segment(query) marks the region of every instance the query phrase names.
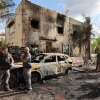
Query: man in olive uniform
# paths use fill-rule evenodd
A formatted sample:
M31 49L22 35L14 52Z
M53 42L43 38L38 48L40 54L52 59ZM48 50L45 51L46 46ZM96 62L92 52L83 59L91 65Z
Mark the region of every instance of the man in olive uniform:
M96 70L100 69L100 43L98 43L98 45L95 50L95 52L97 55L97 59Z
M23 61L23 71L24 77L26 84L27 88L27 92L30 92L28 91L32 90L31 83L31 66L29 65L31 61L31 54L29 52L29 48L27 46L24 50L24 52L21 56L21 58L20 56L22 63Z
M4 84L4 86L5 90L10 91L9 85L10 71L11 65L12 65L14 61L11 55L11 54L8 53L8 48L4 47L3 49L2 47L2 50L0 54L0 80L2 80L3 75L5 75Z

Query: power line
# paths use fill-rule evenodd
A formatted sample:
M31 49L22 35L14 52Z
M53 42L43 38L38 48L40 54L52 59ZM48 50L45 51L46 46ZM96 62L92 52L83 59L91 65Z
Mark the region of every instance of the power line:
M100 17L100 13L98 16L97 14L97 17L93 20L92 25L98 17L99 15Z

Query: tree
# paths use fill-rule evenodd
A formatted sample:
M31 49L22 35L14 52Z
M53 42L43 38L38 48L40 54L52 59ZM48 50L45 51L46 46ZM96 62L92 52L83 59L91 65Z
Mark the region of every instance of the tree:
M13 11L13 7L15 6L15 2L14 4L13 0L0 0L0 23L2 20L2 22L8 18L14 15L15 14L11 11Z
M85 17L84 28L84 37L83 42L85 45L86 52L88 60L89 59L91 59L90 50L91 52L90 44L91 46L91 35L95 35L91 32L92 30L92 26L90 17Z
M97 53L98 51L98 46L100 43L100 36L97 38L93 38L92 41L91 45L92 53Z
M9 44L5 44L5 39L3 38L1 38L0 43L0 52L2 48L3 47L7 47L11 44L7 43Z
M82 26L77 25L73 25L74 30L72 36L72 40L79 45L80 51L79 51L81 54L81 50L82 40L81 38L83 37L82 31L83 33L83 29Z
M80 51L81 53L81 46L84 45L85 47L85 53L88 59L91 59L90 54L90 45L91 35L94 34L90 31L92 31L92 26L90 17L87 17L84 15L85 20L82 25L82 26L77 25L73 25L73 29L74 29L72 36L73 41L77 43L79 45Z

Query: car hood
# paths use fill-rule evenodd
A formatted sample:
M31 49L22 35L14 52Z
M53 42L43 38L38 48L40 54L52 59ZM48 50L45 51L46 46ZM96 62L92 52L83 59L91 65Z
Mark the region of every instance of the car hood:
M12 69L14 69L23 67L22 62L18 62L20 63L16 63L12 64L11 70Z
M14 63L11 68L12 69L20 68L24 66L23 65L21 61L20 63ZM38 69L39 67L39 63L32 63L31 62L32 70Z

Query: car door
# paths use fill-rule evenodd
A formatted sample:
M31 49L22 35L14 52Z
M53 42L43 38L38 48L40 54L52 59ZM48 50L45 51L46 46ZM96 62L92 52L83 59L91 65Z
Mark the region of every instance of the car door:
M57 60L55 59L57 59L56 55L51 55L53 56L50 56L45 59L44 60L43 65L42 63L43 72L43 76L49 76L57 74L58 66Z
M61 73L65 73L67 68L67 64L65 56L61 55L57 55L57 57L59 68Z

